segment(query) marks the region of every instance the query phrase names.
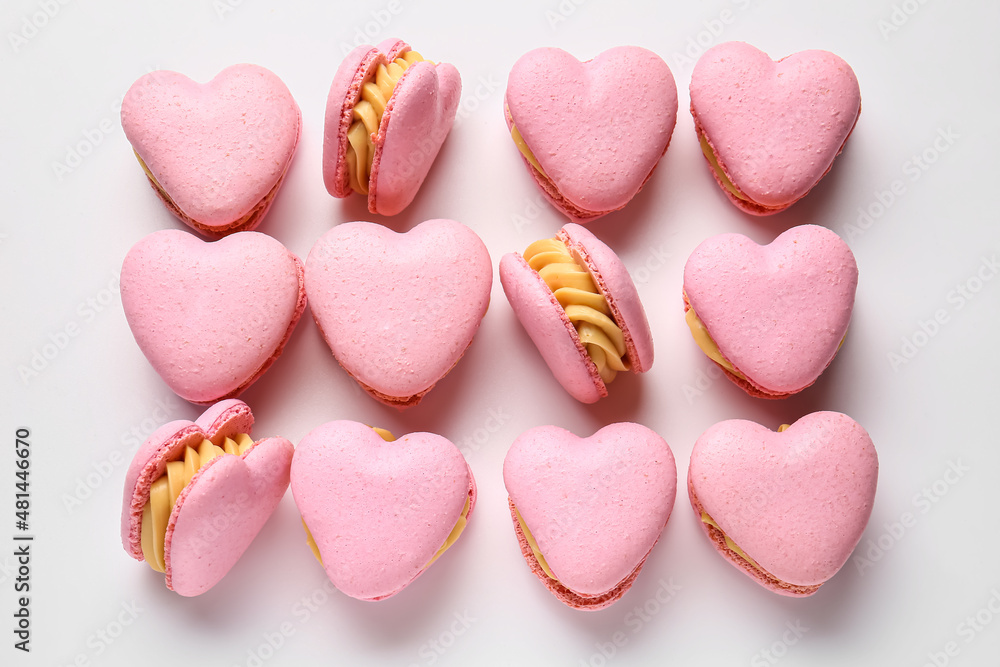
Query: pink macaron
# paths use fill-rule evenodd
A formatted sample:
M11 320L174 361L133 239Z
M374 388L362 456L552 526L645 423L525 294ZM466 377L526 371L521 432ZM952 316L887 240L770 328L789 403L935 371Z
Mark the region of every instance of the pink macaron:
M631 587L669 519L676 494L676 467L671 449L659 435L644 426L631 423L610 424L584 439L556 426L542 426L528 430L517 438L506 455L503 472L515 532L522 554L532 571L558 600L571 607L584 610L597 610L615 603Z
M691 111L702 149L713 175L731 202L743 211L756 215L767 215L782 211L806 195L825 175L844 146L859 117L861 106L859 83L849 64L831 52L817 50L803 51L773 62L765 53L744 42L726 42L707 50L694 66L690 86Z
M585 228L570 222L553 238L536 241L522 254L508 253L500 261L500 276L504 291L516 315L555 377L568 393L581 402L592 403L608 394L607 386L620 371L646 372L653 363L652 334L635 286L625 266L613 251Z
M138 346L167 385L183 399L204 405L236 396L257 380L281 353L305 307L304 270L300 260L272 237L256 232L239 232L210 243L181 230L162 230L144 237L130 249L123 263L120 281L123 310Z
M372 397L387 405L403 408L416 405L458 362L470 345L488 306L492 282L492 265L486 246L472 230L455 220L428 220L401 234L380 225L366 222L341 223L323 235L312 248L306 261L305 284L313 316L337 361Z
M429 433L410 433L396 440L388 432L351 421L332 421L314 429L297 445L291 467L291 489L308 535L309 544L333 584L346 595L363 600L379 600L393 596L410 584L459 539L476 504L476 485L471 470L457 447L442 436Z
M200 84L177 72L157 71L144 75L133 84L124 97L121 109L122 127L153 188L168 209L189 226L212 237L257 227L270 207L290 165L301 131L301 112L284 83L272 72L256 65L242 64L226 68L207 84Z
M453 124L461 94L461 81L458 71L450 64L429 62L400 39L387 39L377 46L361 45L347 55L337 71L329 92L326 111L323 162L324 182L331 195L342 199L356 193L367 196L369 212L394 216L410 204L422 184Z
M695 249L685 264L683 288L687 323L697 344L733 381L754 397L784 398L812 385L837 354L850 323L858 280L858 267L849 246L832 231L814 224L791 228L763 247L740 234L724 234L709 238Z
M733 420L717 423L701 435L692 449L688 475L689 498L701 527L714 546L730 563L769 590L788 596L799 597L812 595L844 565L861 538L871 513L877 487L878 457L870 437L862 427L846 415L835 412L815 412L776 432L751 421Z
M270 517L288 486L293 452L292 444L280 436L254 441L250 436L254 418L247 404L233 398L213 405L194 422L183 420L169 422L154 432L140 447L126 473L120 535L126 552L138 561L146 560L154 570L164 572L167 587L183 596L198 596L216 585L236 563Z
M643 187L669 145L677 114L677 94L672 72L657 54L636 46L620 46L602 52L591 60L580 62L573 55L556 48L539 48L526 53L517 61L510 72L505 95L505 119L529 174L552 204L574 222L585 223L624 207Z

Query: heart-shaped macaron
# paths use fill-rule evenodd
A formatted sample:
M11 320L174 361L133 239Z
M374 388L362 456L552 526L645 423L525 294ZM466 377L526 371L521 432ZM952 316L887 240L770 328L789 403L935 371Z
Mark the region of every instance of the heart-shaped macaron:
M337 361L368 393L385 404L400 407L415 405L459 361L472 340L488 307L492 282L492 264L486 247L471 229L453 220L436 219L424 222L405 233L397 233L380 225L364 222L341 223L317 240L306 261L306 288L314 317Z
M677 98L675 82L667 64L653 52L634 46L621 46L604 51L593 59L582 63L568 53L556 48L539 48L526 53L512 66L505 95L507 125L522 153L526 167L551 203L575 222L587 222L625 206L638 193L667 149L676 122Z
M210 243L181 230L162 230L144 237L128 251L121 272L121 298L126 317L139 348L170 388L187 401L204 404L237 395L250 385L277 359L306 305L303 266L298 258L272 237L256 232L240 232Z
M516 534L523 555L534 573L559 600L574 608L596 610L614 603L630 588L666 524L672 510L676 488L676 469L672 451L663 439L648 428L634 423L616 423L605 427L585 439L556 426L542 426L528 430L516 439L505 458L503 473Z
M269 209L291 162L300 134L301 112L284 83L272 72L256 65L242 64L226 68L208 83L200 84L177 72L157 71L144 75L133 84L124 97L120 113L123 128L154 189L170 211L193 228L212 237L257 227Z
M803 417L779 433L753 422L738 419L720 422L701 434L693 449L687 478L691 505L716 549L739 569L768 589L787 596L810 596L842 567L862 536L872 509L877 485L878 460L874 445L865 430L847 415L834 412L816 412Z
M122 546L135 560L148 560L154 568L165 573L167 587L186 597L202 594L216 584L233 567L270 517L288 486L293 447L285 438L268 438L255 442L249 437L254 421L250 408L240 400L225 400L211 407L194 422L180 420L163 425L148 438L135 455L126 476L121 524Z
M764 215L780 212L807 194L827 173L849 137L861 111L859 81L849 65L835 54L815 49L794 54L775 62L765 53L744 42L727 42L706 50L694 68L690 85L691 111L703 151L717 181L734 205L751 214Z
M410 204L423 182L453 124L461 95L461 80L457 69L449 63L435 63L425 60L400 39L386 39L377 46L361 45L348 54L338 69L329 92L326 113L323 164L325 185L330 194L343 199L355 192L367 195L369 212L394 216Z
M447 439L431 433L410 433L396 440L365 425L350 421L332 421L313 430L297 445L291 467L291 490L317 555L333 585L346 594L362 600L379 600L394 595L406 587L458 539L476 504L476 486L472 473L460 451Z
M851 319L859 272L853 254L843 240L833 232L817 225L802 225L782 233L770 244L761 246L740 234L724 234L709 238L696 248L685 265L683 286L688 323L699 346L727 373L728 377L752 395L765 398L782 398L812 385L837 354Z

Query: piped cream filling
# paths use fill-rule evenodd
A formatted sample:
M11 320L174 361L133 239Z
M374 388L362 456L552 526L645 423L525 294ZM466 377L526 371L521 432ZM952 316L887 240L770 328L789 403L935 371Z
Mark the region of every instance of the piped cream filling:
M523 255L531 268L539 274L553 293L574 326L589 356L597 366L600 376L605 383L610 383L619 371L629 370L629 366L625 359L626 349L623 331L612 318L612 313L605 297L601 295L588 271L575 260L566 245L556 237L537 241L528 246Z
M143 509L141 531L141 545L144 558L154 570L165 573L165 538L170 515L178 497L197 471L215 457L226 455L242 456L254 442L248 434L241 433L232 438L225 438L221 447L214 444L209 439L203 439L196 449L190 446L186 447L183 453L178 459L168 462L164 474L154 481L151 487L149 498Z
M467 497L461 513L455 525L443 544L423 568L425 570L456 542L466 527L472 498ZM317 545L311 533L303 518L302 522L307 538L307 544L318 562L323 566L323 560ZM396 440L390 431L377 427L371 427L388 443Z
M544 171L531 150L527 145L516 126L511 124L511 136L517 147L526 160L546 179L548 178Z
M698 317L693 307L690 307L685 314L685 319L693 337L696 343L708 357L736 376L745 379L745 376L740 372L727 360L722 355L716 343L707 330L703 323Z
M760 566L737 545L729 537L709 515L703 511L701 517L702 522L715 528L721 533L725 541L726 546L753 567L758 570L764 572Z
M537 542L531 533L519 512L515 507L515 514L519 527L524 535L533 555L546 575L551 579L558 581L548 565L538 546Z
M749 198L742 193L725 173L718 161L717 157L708 142L706 137L702 132L699 137L701 148L718 178L725 188L734 196L743 201L750 201Z
M357 193L368 195L369 183L374 152L373 136L377 134L386 107L402 74L413 64L424 60L420 54L411 50L398 54L396 59L387 65L381 64L377 67L374 76L363 84L360 99L353 109L354 120L347 133L348 143L345 159L349 176L350 187Z

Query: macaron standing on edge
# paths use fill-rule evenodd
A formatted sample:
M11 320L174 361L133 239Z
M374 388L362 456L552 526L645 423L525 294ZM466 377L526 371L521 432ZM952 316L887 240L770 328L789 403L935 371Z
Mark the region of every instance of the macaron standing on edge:
M156 194L172 214L197 231L211 237L257 228L272 204L291 163L301 132L301 112L285 85L275 74L258 65L240 64L226 68L207 84L200 84L177 72L153 71L139 78L128 90L122 102L120 123Z
M693 69L690 87L691 110L700 144L712 174L730 201L742 211L755 215L769 215L782 211L801 199L825 176L844 147L861 113L860 84L849 64L831 52L817 50L803 51L773 62L767 54L744 42L727 42L712 47L701 56Z
M607 386L620 371L646 372L653 364L653 341L647 318L634 284L625 266L612 250L584 227L570 222L560 230L555 238L536 241L522 254L509 253L500 260L500 276L504 291L516 315L555 377L568 393L581 402L592 403L608 394Z
M421 432L407 434L396 440L389 432L352 421L329 422L308 433L296 448L291 467L291 489L305 528L310 547L333 584L346 595L362 600L381 600L397 594L416 579L459 539L475 507L477 491L473 473L458 448L443 436Z
M809 597L840 570L860 540L871 514L877 486L878 457L869 434L851 418L838 412L814 412L775 432L749 420L728 420L713 425L699 437L692 451L688 474L689 499L702 528L716 550L734 566L766 588L787 597Z
M167 587L185 597L200 595L218 583L236 563L270 517L288 486L293 447L285 438L267 438L255 441L250 435L254 419L249 407L241 401L233 399L220 402L208 409L194 422L179 419L160 427L139 448L126 474L120 532L125 551L136 560L145 561L155 570L164 573Z
M520 550L533 573L558 600L575 609L600 610L619 600L632 585L664 529L673 508L677 482L674 458L670 447L658 434L643 426L631 423L614 423L584 439L556 426L540 426L524 432L514 441L505 458L503 472L513 524Z
M685 316L695 342L726 373L727 377L752 396L775 399L790 396L813 384L837 355L851 321L859 271L852 251L836 233L817 225L801 225L782 233L771 243L762 247L741 234L722 234L707 239L694 250L685 264L683 290Z
M512 66L505 94L505 115L507 126L528 171L547 199L573 222L584 224L624 207L644 186L669 145L677 114L677 93L673 75L665 62L653 52L636 46L620 46L605 51L584 63L558 48L539 48L526 53Z
M335 197L344 198L356 193L366 196L370 213L396 215L409 205L420 188L453 124L461 94L461 80L457 68L447 63L431 63L401 40L392 37L375 46L361 45L347 55L336 73L329 92L326 110L323 161L324 180L328 192Z

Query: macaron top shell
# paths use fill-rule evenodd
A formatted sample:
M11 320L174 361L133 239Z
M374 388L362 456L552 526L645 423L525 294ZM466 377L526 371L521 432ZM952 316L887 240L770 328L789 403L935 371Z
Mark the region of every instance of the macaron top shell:
M333 421L314 429L297 445L292 466L292 490L297 506L317 545L327 575L340 591L358 599L379 600L399 592L422 572L452 532L468 501L470 514L475 504L475 481L461 452L448 440L432 433L411 433L387 443L371 427L352 421Z
M854 72L848 64L833 53L817 50L803 51L773 62L767 54L744 42L725 42L706 51L694 67L690 86L691 108L699 133L704 134L728 177L750 200L766 207L784 207L804 196L827 172L850 134L860 113L860 88Z
M636 569L654 546L672 510L676 487L676 470L672 453L664 440L648 428L637 424L620 423L606 426L588 438L580 438L560 427L543 426L530 429L517 438L505 457L503 475L508 494L537 543L539 549L559 582L579 595L597 596L613 589Z
M689 469L689 485L703 509L738 546L768 572L781 581L801 586L822 584L842 567L861 538L871 512L877 484L878 460L874 445L865 430L846 415L834 412L818 412L804 416L780 434L753 422L738 419L720 422L703 433L693 448Z
M314 317L340 364L357 380L387 400L396 399L404 402L424 394L453 367L472 341L489 304L493 268L486 246L471 229L453 220L436 219L423 222L405 233L397 233L378 224L363 222L342 223L328 232L314 245L306 261L306 285Z
M162 230L144 237L130 249L122 265L121 294L125 314L139 347L162 378L179 396L195 403L209 403L228 396L234 396L251 384L276 358L306 305L301 262L274 238L257 232L240 232L209 243L181 230Z
M760 246L741 234L724 234L711 237L698 246L689 258L684 268L684 292L688 301L726 359L755 386L771 394L794 393L812 384L835 356L850 322L858 279L857 263L846 243L832 231L816 225L802 225L782 233L771 244Z
M513 123L560 195L579 209L600 214L621 208L638 192L666 149L676 121L677 101L676 86L668 66L653 52L634 46L620 46L604 51L592 60L581 62L565 51L550 46L529 51L516 62L509 75L505 99L509 125Z
M200 84L181 74L169 71L150 72L139 79L129 88L122 102L121 121L128 140L156 180L180 211L204 227L222 232L254 209L280 181L292 158L300 135L301 113L285 84L267 69L252 64L240 64L226 68L207 84Z

